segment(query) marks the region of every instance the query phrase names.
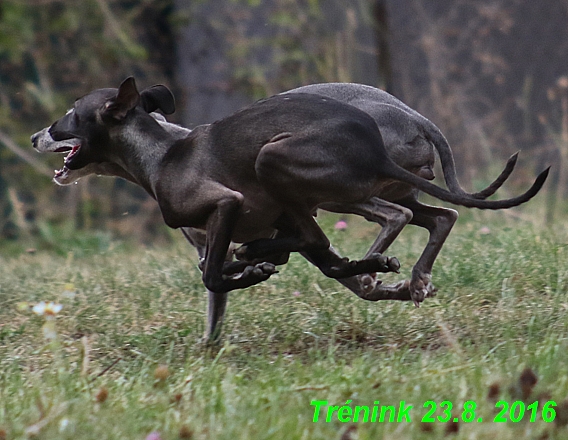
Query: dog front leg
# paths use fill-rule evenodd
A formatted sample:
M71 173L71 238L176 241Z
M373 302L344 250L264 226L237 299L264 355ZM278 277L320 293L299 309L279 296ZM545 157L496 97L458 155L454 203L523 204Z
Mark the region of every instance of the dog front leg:
M222 332L222 327L225 314L228 297L228 293L215 293L207 289L208 299L206 325L204 339L207 343L218 343ZM189 243L196 248L200 262L199 265L200 270L203 270L206 252L206 235L203 231L192 228L181 228L181 232ZM249 266L254 265L261 262L231 261L233 255L232 250L233 244L231 244L223 267L223 275L231 275L242 272ZM274 255L267 261L275 265L285 264L288 260L289 254Z
M221 337L223 322L225 314L228 297L228 293L217 293L207 290L208 296L207 315L207 319L204 338L205 342L209 344L213 344L218 343Z
M246 288L264 281L277 272L274 265L270 263L262 263L247 266L244 271L231 278L223 273L225 261L240 208L243 202L243 196L237 192L226 189L222 193L223 197L217 201L215 208L208 218L206 229L206 253L203 268L203 282L208 289L215 293L225 293L232 290Z
M208 300L204 341L209 344L215 344L220 340L228 297L228 293L215 293L207 289ZM181 228L181 231L188 242L196 248L200 261L204 260L205 256L206 240L206 235L202 231L191 228Z

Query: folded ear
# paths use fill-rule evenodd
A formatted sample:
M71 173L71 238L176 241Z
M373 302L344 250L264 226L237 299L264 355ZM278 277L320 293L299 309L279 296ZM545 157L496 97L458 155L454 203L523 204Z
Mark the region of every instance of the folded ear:
M103 116L109 116L115 119L120 120L125 118L129 111L135 108L140 102L140 95L136 87L135 81L133 77L129 77L123 81L119 88L116 96L105 103L103 107Z
M171 91L165 85L155 85L146 89L141 92L141 103L145 111L149 113L159 110L168 115L174 113L175 109L175 100Z

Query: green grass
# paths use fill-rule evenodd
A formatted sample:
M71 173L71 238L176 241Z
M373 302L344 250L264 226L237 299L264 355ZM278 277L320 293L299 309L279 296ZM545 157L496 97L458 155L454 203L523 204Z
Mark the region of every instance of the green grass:
M460 423L454 439L568 439L568 428L541 420L531 423L528 412L520 423L493 423L496 400L522 401L518 376L529 367L539 379L525 403L537 400L564 402L568 397L568 251L566 230L550 230L503 214L474 212L462 217L435 264L433 280L440 292L417 310L409 303L362 301L295 255L270 281L230 296L223 343L214 349L199 343L204 330L205 297L194 253L182 240L169 248L154 249L104 246L97 251L82 252L80 239L66 254L44 251L0 258L0 439L143 439L154 430L165 440L181 438L208 439L438 439L450 428L444 423L422 424L425 401L453 402L452 416L461 417L464 401L474 401L484 422ZM398 407L401 401L412 404L411 422L357 423L325 422L325 407L318 423L313 423L313 400L326 400L331 405L373 405L374 401ZM336 216L324 215L320 220L335 246L352 258L362 255L378 231L374 225L351 218L346 233L332 230ZM428 235L410 226L388 252L401 260L403 274L385 277L386 282L406 277L424 246ZM58 342L49 344L42 337L43 318L17 308L18 303L44 301L59 301L65 306L57 318ZM167 365L170 375L162 382L154 377L158 365ZM491 385L499 392L495 401L487 398ZM75 297L64 293L68 283L74 284ZM567 417L566 410L558 409L557 421ZM441 407L433 416L444 416Z

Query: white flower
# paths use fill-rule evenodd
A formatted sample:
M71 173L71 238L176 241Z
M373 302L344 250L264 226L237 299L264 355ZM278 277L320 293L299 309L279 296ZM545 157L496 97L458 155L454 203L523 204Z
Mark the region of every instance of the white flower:
M52 302L46 303L42 301L35 305L32 309L33 312L39 316L44 316L48 319L53 319L61 310L63 306L61 304L57 304Z

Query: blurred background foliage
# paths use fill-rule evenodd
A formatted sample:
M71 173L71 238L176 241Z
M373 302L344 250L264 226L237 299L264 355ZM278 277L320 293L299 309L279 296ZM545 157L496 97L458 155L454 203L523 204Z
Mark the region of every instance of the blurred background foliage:
M71 106L74 100L94 88L116 86L121 79L134 74L141 83L159 82L168 84L173 82L175 61L173 10L173 2L157 0L109 2L105 0L67 1L36 0L32 1L0 1L0 142L4 148L0 148L0 235L7 239L40 237L43 244L57 246L65 237L54 238L54 225L60 225L69 237L77 229L111 229L117 233L126 232L128 221L121 228L111 223L131 210L132 216L142 220L155 214L153 208L148 209L145 195L137 188L112 179L85 179L82 184L66 188L58 188L51 182L52 170L62 167L62 157L37 156L30 146L29 136L57 119ZM152 230L147 224L142 231Z
M90 177L71 187L56 187L51 181L51 169L61 167L62 156L38 156L32 149L28 137L61 116L76 98L97 87L116 87L125 76L134 75L140 87L164 82L175 92L179 108L171 120L191 127L223 117L253 100L304 84L333 81L360 82L386 89L434 121L447 136L454 150L462 182L471 189L485 184L511 153L522 149L521 163L509 188L514 192L547 163L556 164L547 196L551 222L555 201L565 199L568 178L564 172L568 148L568 1L480 0L231 0L3 0L0 4L0 240L13 240L37 247L65 248L65 242L78 231L91 231L105 243L112 237L136 237L147 244L170 239L155 205L139 188L118 179Z

